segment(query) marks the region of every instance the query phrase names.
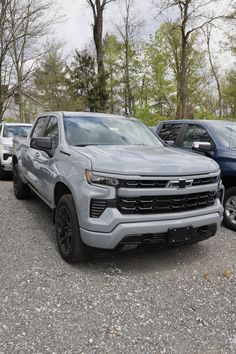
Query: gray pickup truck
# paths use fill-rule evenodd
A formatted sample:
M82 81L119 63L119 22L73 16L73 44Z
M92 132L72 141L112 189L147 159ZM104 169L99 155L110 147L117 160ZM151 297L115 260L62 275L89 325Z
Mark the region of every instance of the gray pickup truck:
M63 258L69 262L78 262L87 259L89 247L108 249L121 248L126 245L153 244L163 246L199 242L214 235L222 220L223 208L221 202L223 195L223 188L220 178L219 164L208 158L178 151L164 145L155 134L136 119L113 115L71 112L53 112L40 115L36 120L29 135L26 139L15 138L13 149L13 179L15 196L19 199L28 198L32 189L53 211L58 247Z

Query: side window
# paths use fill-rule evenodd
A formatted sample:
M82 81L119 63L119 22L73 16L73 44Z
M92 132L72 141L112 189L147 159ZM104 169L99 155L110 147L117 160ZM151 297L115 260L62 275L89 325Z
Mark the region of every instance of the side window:
M212 142L210 137L208 133L205 128L198 126L199 125L190 124L187 128L185 134L185 135L182 146L186 148L187 148L191 149L194 142Z
M0 124L0 135L1 137L2 125L2 124Z
M31 137L37 138L38 137L42 137L44 136L44 132L46 127L49 120L49 117L40 117L37 121L37 122L32 133Z
M55 150L58 144L58 137L59 133L58 126L58 121L56 117L52 117L49 122L47 126L43 136L46 137L50 137L52 140L52 150Z
M167 124L163 124L162 128L159 134L160 138L165 141L174 141L175 145L179 134L180 130L182 126L183 125L176 123L178 124L171 124L165 123Z

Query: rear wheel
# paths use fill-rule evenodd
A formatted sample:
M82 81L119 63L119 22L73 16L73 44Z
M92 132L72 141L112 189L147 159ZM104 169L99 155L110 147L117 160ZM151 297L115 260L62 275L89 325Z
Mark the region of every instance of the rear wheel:
M14 193L17 199L28 199L30 196L30 189L28 185L22 182L22 181L19 175L18 164L15 164L13 168L13 181Z
M224 222L225 226L232 230L236 231L236 187L232 187L228 189L227 189L225 193L224 204Z
M56 210L55 220L57 241L59 250L61 255L63 259L70 263L76 263L85 261L89 258L88 255L88 251L86 246L83 242L80 233L80 229L77 216L76 209L73 198L71 194L66 194L61 197L58 203Z

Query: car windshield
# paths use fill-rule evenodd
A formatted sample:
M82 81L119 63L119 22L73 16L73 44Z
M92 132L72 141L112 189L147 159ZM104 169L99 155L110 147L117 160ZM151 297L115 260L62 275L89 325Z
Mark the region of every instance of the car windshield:
M226 147L235 148L236 148L236 124L232 123L231 125L229 121L229 123L223 124L212 124L212 126L216 133L218 137L224 146L225 145Z
M79 146L96 145L136 145L159 146L163 146L159 139L147 127L135 120L128 118L123 118L104 116L64 116L64 125L67 142L71 145Z
M3 137L7 137L8 138L12 137L17 136L27 137L28 133L29 129L30 131L31 126L27 126L13 125L5 125L4 128L3 133Z

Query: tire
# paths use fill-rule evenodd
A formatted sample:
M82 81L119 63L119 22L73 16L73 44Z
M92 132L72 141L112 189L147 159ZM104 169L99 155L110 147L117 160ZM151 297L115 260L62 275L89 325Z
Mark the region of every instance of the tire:
M80 229L77 216L75 204L73 198L71 194L64 194L60 199L57 205L55 218L56 234L57 242L60 253L63 259L68 262L71 263L85 262L89 259L87 246L83 242L80 233Z
M236 187L232 187L228 189L227 189L225 193L224 204L224 225L228 228L234 231L236 231Z
M27 199L30 197L30 193L31 193L29 186L27 184L23 183L19 175L18 166L18 164L15 164L13 168L13 184L15 197L20 200Z
M7 174L3 169L0 161L0 180L3 180L7 178Z

